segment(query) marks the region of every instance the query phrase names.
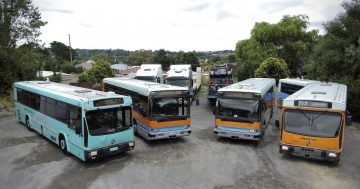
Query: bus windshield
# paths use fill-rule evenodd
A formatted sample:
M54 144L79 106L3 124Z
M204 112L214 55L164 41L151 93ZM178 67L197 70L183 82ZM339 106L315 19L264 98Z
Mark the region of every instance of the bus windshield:
M331 112L310 111L306 110L285 110L285 130L292 133L309 136L326 137L336 137L339 131L341 123L341 113Z
M220 99L219 97L218 102L218 117L219 115L222 119L237 120L241 120L245 121L254 122L259 120L259 100L253 99Z
M129 107L121 107L123 108L118 108L102 109L90 111L86 112L86 119L90 135L103 135L110 134L128 129L132 125L131 122L132 118L131 117L131 108Z
M167 84L174 85L174 86L187 87L189 86L189 79L168 79L167 82Z
M151 113L154 120L174 120L178 119L185 118L189 115L189 110L188 106L190 98L180 97L165 97L163 98L153 98L152 101Z

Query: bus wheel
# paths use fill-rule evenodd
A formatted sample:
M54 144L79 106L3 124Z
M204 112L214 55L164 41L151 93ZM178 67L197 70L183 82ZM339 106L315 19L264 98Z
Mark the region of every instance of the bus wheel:
M64 154L67 154L67 147L65 139L63 135L60 135L59 140L59 146L61 150L62 150Z
M25 120L25 124L29 131L32 131L30 124L30 120L28 116L26 116Z

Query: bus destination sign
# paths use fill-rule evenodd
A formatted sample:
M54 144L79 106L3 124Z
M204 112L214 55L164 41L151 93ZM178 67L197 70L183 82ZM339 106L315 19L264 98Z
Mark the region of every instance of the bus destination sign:
M295 101L294 104L296 106L305 107L322 108L331 108L332 106L333 105L329 102L313 101L297 100L299 101Z
M102 106L112 105L121 104L123 103L123 98L110 98L112 99L107 99L97 100L93 102L93 103L95 107Z

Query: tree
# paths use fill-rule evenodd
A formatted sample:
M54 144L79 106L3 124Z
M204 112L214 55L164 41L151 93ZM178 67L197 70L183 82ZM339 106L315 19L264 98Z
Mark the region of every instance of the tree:
M239 41L236 46L236 55L239 60L239 67L242 67L242 73L236 73L240 79L244 77L240 75L244 72L253 76L254 72L262 61L263 61L269 57L274 57L284 59L290 70L292 76L298 76L303 74L302 66L307 62L318 39L318 34L317 30L307 31L309 23L308 22L308 17L304 15L298 15L296 16L285 16L277 23L273 24L265 23L267 22L256 23L252 30L250 39Z
M63 64L66 61L70 61L70 47L60 42L54 41L50 43L50 51L54 54L56 59L59 63L59 64ZM72 54L72 59L76 58L75 57L75 51L72 49L71 48Z
M161 49L157 51L156 50L153 58L154 61L153 62L157 64L161 64L162 65L162 69L164 70L168 70L170 66L170 62L169 58L168 58L165 50L163 49Z
M22 70L23 66L20 65L20 62L17 62L16 51L17 45L21 45L26 43L31 44L36 44L37 38L40 34L40 27L44 26L47 22L42 21L40 11L39 13L38 8L33 5L31 0L1 0L0 3L0 71L0 95L6 91L10 88L14 81L23 78Z
M287 65L283 59L280 59L271 57L261 63L259 67L255 72L255 77L271 78L275 78L277 82L280 78L285 78L289 76L290 73Z
M89 70L82 73L79 77L79 81L84 82L97 83L101 83L104 78L109 77L113 77L113 74L111 69L111 65L109 62L103 61L98 61L100 62L96 62L93 67Z
M315 79L332 81L346 84L348 86L349 96L349 100L348 105L349 109L355 111L359 114L360 106L360 29L360 0L353 0L349 2L345 2L341 5L345 8L345 12L340 14L333 20L326 23L325 28L326 34L320 38L319 43L315 46L311 61L305 67L309 77Z

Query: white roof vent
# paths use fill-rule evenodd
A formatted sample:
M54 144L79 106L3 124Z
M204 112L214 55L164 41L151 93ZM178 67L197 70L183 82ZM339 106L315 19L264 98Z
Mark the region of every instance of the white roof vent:
M81 89L79 90L75 90L76 93L87 93L91 92L91 90L85 89Z
M38 84L50 84L50 82L46 81L40 81L42 82L38 82Z
M323 91L312 91L311 94L320 94L325 95L327 93Z

